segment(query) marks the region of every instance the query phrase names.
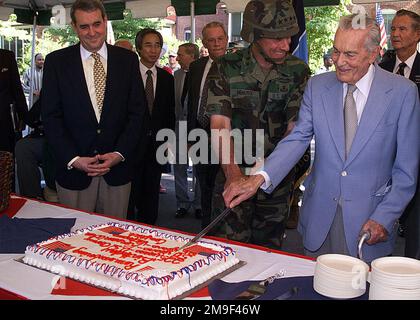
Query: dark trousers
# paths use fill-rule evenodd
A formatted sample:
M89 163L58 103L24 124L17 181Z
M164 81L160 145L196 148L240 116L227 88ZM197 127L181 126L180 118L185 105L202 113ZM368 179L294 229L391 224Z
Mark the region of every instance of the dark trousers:
M201 190L201 195L202 219L202 228L204 228L211 222L212 202L212 197L216 176L220 166L212 164L195 164L196 176L198 180Z
M19 194L26 197L33 198L42 198L43 194L41 186L41 173L38 167L41 167L45 182L48 187L53 190L56 190L55 179L55 160L51 150L44 136L31 135L17 141L15 149L16 168L17 178L19 186Z
M33 138L28 136L20 140L16 143L15 152L16 162L17 166L16 170L19 187L19 194L26 197L33 198L42 198L41 175L39 168L42 163L43 153L45 142L45 137L39 137Z
M328 254L338 254L349 255L348 246L345 237L344 228L343 215L341 205L338 205L336 211L334 219L329 231L325 240L319 249L315 251L310 251L304 248L304 252L307 256L315 258L321 255Z
M409 207L406 209L405 214L406 217L404 221L405 239L405 256L411 258L420 259L420 191L418 186L413 199L412 200Z
M158 216L159 204L159 194L162 166L156 162L155 153L154 151L148 150L145 155L142 163L135 168L134 178L132 184L128 209L127 219L153 225L155 224Z
M22 132L14 132L12 127L10 131L4 128L0 128L1 129L0 134L0 151L5 151L9 152L13 154L13 160L15 164L14 154L15 142L21 139L22 137ZM11 190L12 192L16 192L15 180L15 170L13 170L12 182L12 186Z

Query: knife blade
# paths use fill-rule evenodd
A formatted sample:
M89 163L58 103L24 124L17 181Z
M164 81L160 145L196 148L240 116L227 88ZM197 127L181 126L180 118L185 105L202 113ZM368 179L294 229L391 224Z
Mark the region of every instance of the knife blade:
M231 212L231 208L226 208L220 215L215 218L217 219L215 219L199 233L193 238L177 250L178 251L182 250L191 245L195 243L204 236L220 221L224 218Z

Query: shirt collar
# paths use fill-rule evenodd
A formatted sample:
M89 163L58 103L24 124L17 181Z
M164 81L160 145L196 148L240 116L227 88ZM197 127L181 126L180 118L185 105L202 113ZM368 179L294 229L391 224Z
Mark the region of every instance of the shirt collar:
M80 51L82 60L85 60L88 59L91 55L93 53L84 48L82 44L80 44ZM97 52L103 59L107 60L107 47L105 42L104 42L101 48Z
M410 70L412 69L417 52L418 51L415 51L412 56L411 56L405 61L406 65L410 68ZM402 61L397 57L399 56L396 56L396 65L394 66L399 66L399 65Z
M147 70L151 70L152 72L152 76L157 74L157 70L155 65L150 68L150 69L147 67L142 63L141 64L141 59L139 64L140 66L140 71L142 75L146 75Z
M375 72L375 65L371 64L366 74L355 84L358 90L367 98L374 78ZM344 92L347 92L347 85L349 85L345 83L344 86Z

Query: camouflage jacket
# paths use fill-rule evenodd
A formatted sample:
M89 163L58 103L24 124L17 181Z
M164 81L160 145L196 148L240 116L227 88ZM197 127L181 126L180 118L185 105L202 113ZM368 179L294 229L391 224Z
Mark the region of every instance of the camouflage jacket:
M277 144L283 137L286 131L288 123L297 120L298 112L305 87L310 74L310 70L305 62L291 55L287 56L283 64L277 65L266 76L251 53L251 47L226 55L214 61L207 77L209 90L206 111L206 115L223 115L231 118L231 129L264 129L264 157L268 156ZM252 150L255 151L255 145Z

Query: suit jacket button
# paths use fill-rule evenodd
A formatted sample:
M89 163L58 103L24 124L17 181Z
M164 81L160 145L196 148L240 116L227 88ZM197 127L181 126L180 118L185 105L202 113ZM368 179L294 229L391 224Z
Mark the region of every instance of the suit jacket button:
M101 129L97 129L97 134L100 134L101 133Z
M99 151L95 150L93 152L95 155L99 153L97 152Z
M341 174L341 176L345 177L346 175L347 177L347 172L346 171L342 171Z

